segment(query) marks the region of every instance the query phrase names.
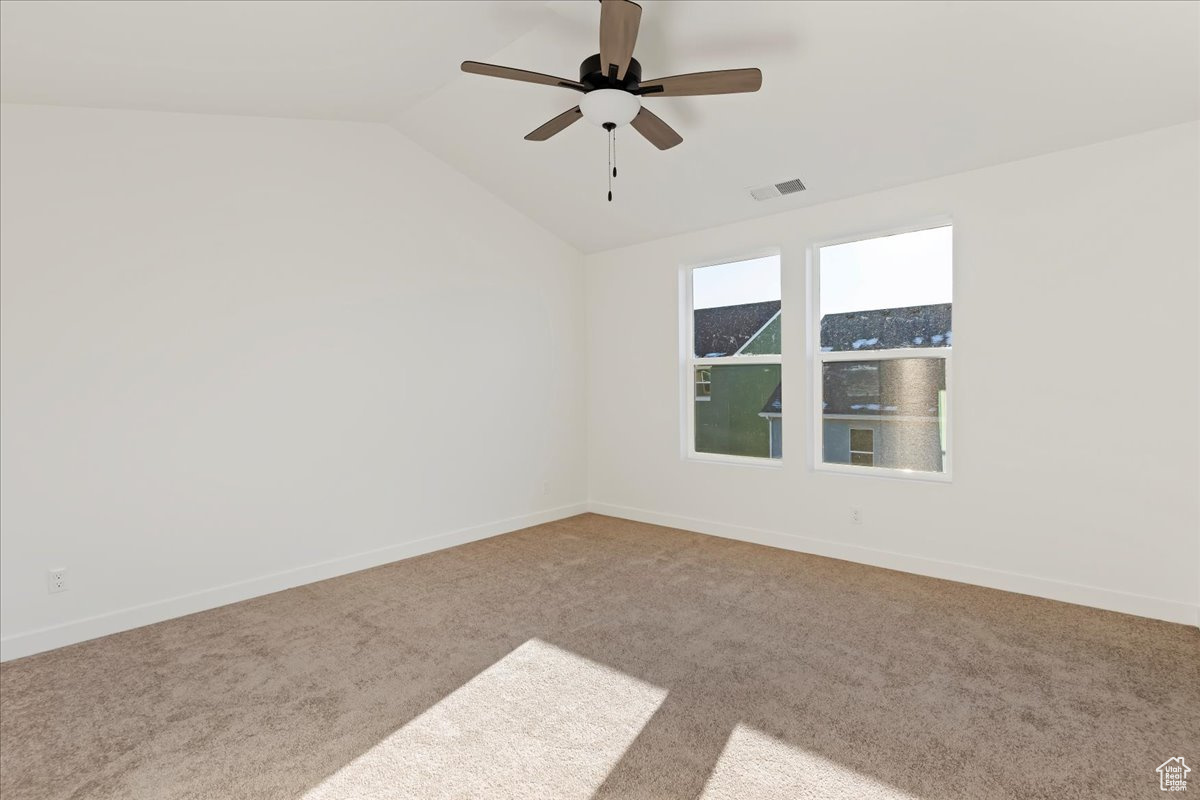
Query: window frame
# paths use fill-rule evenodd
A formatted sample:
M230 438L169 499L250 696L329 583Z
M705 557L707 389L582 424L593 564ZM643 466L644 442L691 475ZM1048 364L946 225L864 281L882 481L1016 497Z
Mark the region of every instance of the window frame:
M809 453L810 465L814 472L945 483L953 482L953 403L952 372L954 346L822 352L820 342L821 326L820 253L822 248L944 227L956 227L950 216L938 216L898 227L865 231L812 243L808 249L809 287L808 320L810 396L811 403L810 422L811 449ZM824 461L823 411L824 393L824 364L833 362L898 360L906 358L939 358L944 361L945 379L945 447L941 472L933 472L874 466L830 463ZM958 266L958 240L952 231L951 295L952 313Z
M680 265L680 363L682 411L681 418L681 458L691 461L773 469L783 468L784 458L761 457L702 452L695 449L696 370L726 365L779 364L781 382L784 374L783 360L786 347L781 329L780 354L727 356L711 358L699 357L695 355L693 274L698 269L772 257L779 259L781 312L783 308L785 274L781 247L775 246L756 250L749 250L725 257Z

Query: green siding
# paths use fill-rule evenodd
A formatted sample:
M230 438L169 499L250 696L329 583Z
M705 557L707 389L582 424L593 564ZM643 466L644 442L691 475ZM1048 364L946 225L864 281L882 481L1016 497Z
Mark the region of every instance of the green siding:
M711 387L708 401L695 401L695 450L700 452L770 458L769 422L758 415L780 382L781 365L745 365L724 365L711 367Z

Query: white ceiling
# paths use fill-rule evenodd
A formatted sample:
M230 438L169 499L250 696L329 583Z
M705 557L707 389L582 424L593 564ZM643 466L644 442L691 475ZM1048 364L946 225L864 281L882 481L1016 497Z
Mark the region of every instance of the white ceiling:
M586 253L1071 147L1200 118L1200 2L740 2L646 0L636 54L647 78L700 70L758 66L765 72L763 90L750 95L656 99L646 103L685 137L683 145L660 153L627 127L618 131L619 174L613 203L607 203L605 134L582 121L545 143L525 142L522 135L578 102L573 91L461 74L457 64L467 58L577 78L579 61L597 51L598 2L486 0L479 2L211 2L6 2L0 5L0 98L13 102L388 122ZM753 202L746 187L800 177L810 190L774 201Z

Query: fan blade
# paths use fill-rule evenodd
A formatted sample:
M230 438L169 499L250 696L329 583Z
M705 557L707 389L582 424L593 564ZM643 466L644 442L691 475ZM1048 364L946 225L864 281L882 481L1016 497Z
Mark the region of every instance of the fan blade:
M631 59L638 33L642 11L639 5L629 0L601 0L600 41L601 70L611 77L615 68L615 77L619 80L623 80Z
M631 122L632 127L636 130L660 150L665 150L682 143L682 137L659 117L643 107Z
M524 138L530 141L544 141L562 131L582 117L580 107L577 106L555 117L528 134Z
M762 72L756 68L741 69L714 71L686 74L648 81L641 81L637 93L648 96L681 96L755 92L762 86Z
M568 88L583 92L587 89L580 82L544 74L513 68L470 61L465 61L460 65L463 72L520 81Z

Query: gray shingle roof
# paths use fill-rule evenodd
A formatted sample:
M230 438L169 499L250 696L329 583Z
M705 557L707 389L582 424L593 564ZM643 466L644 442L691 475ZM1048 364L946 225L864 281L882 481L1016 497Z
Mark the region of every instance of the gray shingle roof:
M762 414L782 414L781 384L778 384L768 400L759 413Z
M951 303L937 304L824 315L821 321L821 350L826 351L872 350L903 348L948 346L952 341Z
M694 315L694 344L696 357L732 356L780 310L781 302L776 300L762 302L695 310Z

